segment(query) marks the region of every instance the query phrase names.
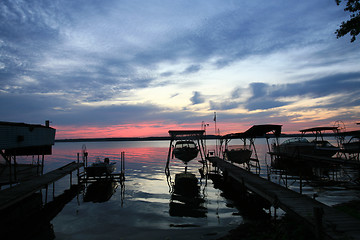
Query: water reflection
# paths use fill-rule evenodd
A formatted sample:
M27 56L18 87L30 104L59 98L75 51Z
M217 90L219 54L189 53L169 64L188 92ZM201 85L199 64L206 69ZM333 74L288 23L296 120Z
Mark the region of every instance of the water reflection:
M176 175L184 172L184 164L180 161L171 161L171 173L168 177L164 172L169 145L168 141L158 141L154 142L102 142L86 143L90 157L100 156L107 157L120 163L120 155L121 151L126 151L126 191L119 184L108 201L93 205L92 201L80 204L75 200L69 203L59 215L50 222L54 225L56 239L140 239L145 238L154 239L218 239L224 233L242 223L247 210L250 216L256 216L257 211L242 202L243 210L237 210L233 208L234 204L219 188L214 187L215 181L201 177L198 170L203 165L196 159L189 162L187 172L196 175L198 191L194 191L192 196L181 195L181 190L175 192L174 186L182 186L175 181ZM76 154L81 151L82 143L56 143L53 154L45 166L51 170L76 160ZM332 205L341 201L347 201L359 197L359 192L340 191L338 190L331 192L323 189L303 186L304 192L310 196L315 192L320 196L316 199ZM270 163L266 161L267 146L265 140L259 139L256 146L260 161L262 177L267 177L267 167ZM68 185L68 177L58 183L55 191L62 190ZM208 140L207 149L213 149L215 145L214 141ZM250 203L256 206L263 206L257 203L251 198ZM205 235L209 233L215 233L216 235ZM187 226L199 226L196 228L192 228Z
M198 184L198 180L194 174L190 173L180 173L175 175L175 181L172 190L171 199L169 205L170 209L169 212L170 216L185 217L190 217L201 218L206 217L207 210L204 206L205 201L203 196L200 195L200 188Z
M45 240L55 239L55 233L51 221L61 212L65 205L71 201L77 195L81 188L79 185L72 185L70 189L67 190L62 194L54 198L51 202L44 204L42 192L35 193L18 203L0 213L0 226L1 238L2 240L13 239L28 239Z
M93 183L86 187L86 189L84 197L84 202L90 202L99 203L108 201L112 196L115 192L119 185L119 183L118 182L111 179L99 179L99 180Z

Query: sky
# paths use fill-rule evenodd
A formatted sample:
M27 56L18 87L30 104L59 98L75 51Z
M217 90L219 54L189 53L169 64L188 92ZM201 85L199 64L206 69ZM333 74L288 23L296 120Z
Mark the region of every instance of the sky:
M284 133L292 133L308 127L329 126L343 122L347 130L359 129L360 114L360 40L350 43L350 35L337 39L334 32L350 15L344 11L344 4L337 6L335 0L271 1L198 0L194 1L180 0L75 0L1 0L0 8L0 121L21 122L38 124L50 120L52 127L56 128L56 138L123 137L168 136L168 130L187 129L200 129L203 123L207 125L207 134L241 132L256 124L282 124ZM216 127L213 119L216 112Z

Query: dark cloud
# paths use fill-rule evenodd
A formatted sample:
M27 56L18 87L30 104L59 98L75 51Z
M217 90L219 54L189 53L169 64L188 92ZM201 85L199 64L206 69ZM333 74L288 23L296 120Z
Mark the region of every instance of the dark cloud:
M210 109L211 110L229 110L233 109L238 108L240 104L239 102L227 100L228 101L217 102L213 101L209 101Z
M162 122L175 121L180 124L195 121L201 122L202 120L198 115L186 110L173 112L168 109L151 104L128 104L116 105L96 106L82 105L80 104L74 105L71 99L53 96L39 96L35 97L32 95L16 95L12 94L11 96L4 95L0 95L1 111L5 113L1 119L3 121L12 121L16 122L25 120L31 123L41 123L48 119L52 121L54 125L63 126L69 125L76 126L103 126L123 124L134 124L148 122Z
M320 78L298 83L271 85L264 83L254 83L250 84L250 88L252 95L245 105L247 109L251 110L262 109L266 109L284 106L292 102L281 101L277 100L278 98L299 96L313 98L324 97L333 94L340 94L346 98L351 97L352 101L345 101L350 106L355 106L359 98L358 93L360 89L360 72L354 72L350 73L344 73L330 75ZM328 107L327 105L322 107Z
M183 74L188 74L195 73L200 71L202 67L199 65L192 65L188 67L184 70Z
M358 90L360 87L360 72L351 72L347 73L341 73L330 75L325 76L320 78L316 78L304 82L288 84L284 84L277 89L273 91L271 95L275 97L278 96L283 96L285 97L290 96L305 95L309 95L313 97L321 97L326 96L330 94L343 93L349 93Z
M163 77L169 77L173 75L174 73L169 71L167 72L166 72L159 74Z
M192 93L194 94L193 95L190 99L190 100L194 105L204 103L205 101L205 99L200 92L196 91Z
M233 90L230 95L230 98L222 101L221 102L209 101L210 106L210 110L228 110L235 109L242 105L249 110L265 110L285 106L294 102L291 101L278 100L282 98L300 97L309 98L317 98L332 95L339 95L339 97L333 96L332 100L329 100L329 104L320 106L323 108L340 107L353 107L359 105L360 97L360 72L351 72L349 73L341 73L322 77L302 82L285 84L269 84L262 82L256 82L250 83L249 88L251 95L245 102L241 102L238 100L247 89L238 87Z

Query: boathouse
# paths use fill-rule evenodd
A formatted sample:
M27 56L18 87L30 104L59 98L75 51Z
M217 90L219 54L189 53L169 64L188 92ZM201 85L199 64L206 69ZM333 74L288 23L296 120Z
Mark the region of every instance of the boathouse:
M44 156L52 154L52 147L54 144L56 130L49 126L49 121L45 121L45 125L8 122L0 122L0 167L1 171L0 178L0 186L6 184L10 184L21 181L23 179L27 179L34 175L38 175L42 174L44 162ZM33 156L33 160L31 164L17 164L17 156Z

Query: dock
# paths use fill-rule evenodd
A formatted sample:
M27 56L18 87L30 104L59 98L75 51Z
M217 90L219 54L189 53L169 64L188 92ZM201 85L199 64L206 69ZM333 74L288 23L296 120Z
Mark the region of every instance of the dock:
M49 184L53 183L83 166L83 164L81 163L72 162L64 166L52 171L32 179L28 181L21 182L21 183L13 187L1 190L0 195L0 210L5 209L19 202L34 193L44 188L46 188Z
M235 181L242 185L247 189L267 200L276 208L280 208L289 214L304 221L320 239L360 239L360 220L354 218L338 210L321 203L309 197L293 191L265 179L248 171L223 160L218 157L207 157L206 159L223 172L224 176L230 177Z

